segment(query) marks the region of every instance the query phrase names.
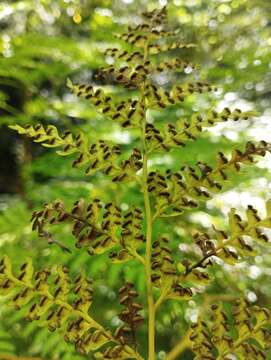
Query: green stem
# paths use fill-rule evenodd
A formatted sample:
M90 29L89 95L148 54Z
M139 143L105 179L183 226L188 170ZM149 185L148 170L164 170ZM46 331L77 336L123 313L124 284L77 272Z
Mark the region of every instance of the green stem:
M146 229L146 242L145 265L146 282L147 290L148 314L148 360L155 360L155 307L152 288L151 269L152 242L152 224L153 224L151 207L147 183L148 174L147 155L147 147L145 138L146 116L145 103L144 108L145 115L143 121L142 131L143 149L143 181L142 188L143 186L144 204L145 209Z
M155 303L155 311L157 311L160 306L166 298L168 294L168 293L170 290L171 286L167 287L163 288L163 289L158 299Z
M134 256L139 262L143 264L144 267L145 265L145 260L137 251L133 249L128 247L128 250L132 256Z
M148 188L147 182L148 178L148 149L146 140L145 136L146 130L146 114L147 108L146 108L145 85L145 80L142 85L141 92L141 98L143 109L144 115L142 121L142 134L143 156L143 168L142 185L142 189L144 197L145 218L146 224L146 239L145 266L145 270L147 291L148 313L148 360L155 360L155 305L153 295L153 289L151 275L151 266L152 244L152 228L153 224L152 213ZM148 48L146 42L144 50L144 62L148 56Z
M167 360L175 360L179 355L183 353L184 350L191 347L191 342L189 338L190 334L190 333L188 330L180 342L167 354L166 359Z
M145 264L145 268L147 289L148 311L148 335L149 355L148 360L155 360L155 309L152 288L151 271L152 237L152 216L149 196L147 186L147 178L148 174L147 161L147 155L144 151L143 160L143 177L144 181L143 185L144 203L145 207L146 223L146 245Z

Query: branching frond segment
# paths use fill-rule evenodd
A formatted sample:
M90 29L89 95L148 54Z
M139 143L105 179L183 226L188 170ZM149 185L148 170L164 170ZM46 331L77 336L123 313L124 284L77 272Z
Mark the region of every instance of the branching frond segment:
M172 148L180 146L185 146L188 141L193 141L197 140L205 129L215 126L218 122L225 122L231 120L235 121L242 120L246 120L257 114L255 112L251 111L242 112L239 108L232 111L228 108L224 108L220 113L213 110L208 112L206 116L197 113L193 114L190 120L184 118L178 120L175 124L169 123L167 126L160 130L152 124L148 124L146 128L146 138L148 142L148 148L150 153L154 151L168 151Z
M39 271L35 273L30 259L25 262L21 267L18 276L14 275L10 261L8 257L4 257L0 262L0 291L1 295L10 295L12 303L19 309L27 305L28 309L27 319L30 321L37 320L44 321L50 331L54 331L59 328L62 331L65 341L74 343L77 350L84 354L94 351L104 346L110 346L111 350L108 355L106 349L104 359L142 359L130 346L122 343L92 318L89 312L92 302L93 293L91 283L84 275L80 275L72 282L67 268L58 267L54 273L46 269Z
M48 225L53 224L59 224L64 222L68 222L72 224L72 233L76 239L75 244L77 248L85 247L90 255L95 255L110 251L109 256L114 263L127 261L138 255L137 250L142 246L144 239L142 228L142 213L140 208L132 207L124 212L115 204L111 202L104 204L98 199L94 199L89 205L82 199L76 202L70 211L66 210L63 202L59 201L44 205L44 208L40 211L35 211L32 216L33 226L33 230L37 230L40 237L46 238L50 244L59 244L47 229ZM63 244L60 244L62 248L66 249Z
M237 214L235 209L231 209L228 218L229 231L219 230L213 226L213 234L196 232L194 236L194 240L201 250L203 257L198 262L193 265L186 264L186 276L194 270L201 268L205 268L213 262L209 261L214 257L218 257L228 264L233 265L248 256L255 256L258 251L258 243L260 246L269 245L270 241L265 230L271 228L271 203L269 199L266 204L266 215L263 219L259 216L257 210L250 205L247 207L246 214L247 216L245 220L239 215Z
M250 306L243 298L236 301L232 309L232 316L234 320L234 331L228 317L225 312L221 303L212 305L211 310L210 322L206 322L200 318L197 323L192 326L192 332L190 336L192 343L192 349L196 356L195 359L200 360L210 360L214 359L225 360L232 359L233 356L239 359L266 359L265 351L270 345L271 336L269 331L266 327L270 322L270 312L265 308L261 308L257 306ZM254 341L250 342L252 338Z
M256 144L249 142L247 143L244 152L237 149L232 150L231 157L227 158L221 151L217 155L217 160L214 167L199 161L196 168L185 166L178 172L174 173L167 169L165 176L157 171L149 172L148 183L148 191L155 196L155 205L157 212L155 217L162 216L177 216L186 209L197 207L200 201L206 201L211 198L212 194L222 191L229 181L229 176L234 172L239 172L242 164L250 165L255 163L257 156L265 156L266 152L271 152L271 145L263 141Z
M120 160L121 153L119 145L114 144L108 141L100 140L96 143L90 144L85 134L80 132L75 138L70 131L66 131L63 135L60 135L56 127L52 125L50 125L45 128L41 124L34 126L30 125L25 127L18 125L13 125L9 128L16 130L19 134L23 134L31 138L36 142L40 143L45 147L55 148L56 147L61 147L62 149L55 152L61 156L65 156L73 154L78 154L77 158L73 161L72 166L78 168L84 166L86 167L85 174L88 175L93 175L95 172L100 171L107 175L113 176L113 181L120 181L126 179L133 178L136 172L141 169L142 165L140 149L134 148L130 157L126 160Z

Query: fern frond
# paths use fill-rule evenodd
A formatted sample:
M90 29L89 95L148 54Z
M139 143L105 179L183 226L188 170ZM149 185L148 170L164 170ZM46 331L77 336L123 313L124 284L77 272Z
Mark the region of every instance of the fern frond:
M190 73L196 66L178 57L179 50L193 48L194 44L188 44L179 37L179 32L171 29L167 16L167 8L142 13L142 23L117 36L126 43L124 48L108 48L105 53L112 64L98 70L97 77L103 84L120 85L133 91L124 101L108 93L105 87L92 84L79 84L67 79L67 85L72 93L88 102L98 113L125 128L140 130L141 148L135 147L128 158L122 159L120 146L100 139L92 145L83 133L74 136L69 130L61 135L55 126L10 126L14 130L31 138L46 147L59 148L57 154L63 156L77 154L72 167L85 167L87 176L99 171L112 177L113 182L137 180L142 187L145 214L139 207L131 206L124 212L115 202L104 203L99 199L94 199L89 203L81 199L75 202L71 210L67 210L63 202L55 201L34 212L32 218L33 229L50 244L55 244L65 251L71 250L55 239L48 227L66 222L71 224L76 248L84 247L91 256L107 253L113 263L123 263L136 258L144 267L146 278L146 302L148 306L148 360L156 359L155 342L155 316L158 308L165 299L188 300L213 279L208 271L216 257L232 265L249 256L254 256L258 247L269 243L265 230L271 228L271 201L266 204L267 213L265 218L261 218L252 206L247 207L246 219L241 218L233 208L229 215L229 231L223 231L213 227L213 232L197 232L193 239L203 255L193 264L187 259L177 266L174 261L169 239L165 236L159 236L154 240L153 222L158 218L178 216L185 211L197 207L200 202L206 202L217 192L225 190L231 175L240 171L242 165L254 164L258 156L262 156L271 151L271 145L263 141L256 144L248 142L244 150L233 149L230 156L218 151L214 166L200 161L194 166L183 166L177 173L168 169L163 173L155 169L150 171L150 155L157 150L165 152L199 138L204 129L214 126L219 122L245 120L255 115L255 112L226 108L219 112L211 110L205 115L197 113L161 128L149 122L148 111L180 106L186 100L190 101L197 95L210 92L217 89L206 81L191 80L165 87L156 85L157 74L163 72L179 72ZM4 257L0 264L0 293L11 296L16 307L29 306L28 317L31 321L41 319L51 331L61 329L66 341L73 342L80 353L98 352L94 357L102 359L142 359L137 350L135 332L144 320L140 313L142 306L135 300L138 296L132 283L128 282L119 290L120 302L124 307L119 316L122 323L113 335L94 320L91 314L92 292L91 282L82 275L75 280L70 279L67 269L58 267L55 275L45 268L35 274L30 260L22 265L18 276L14 275L8 258ZM202 319L189 331L196 359L229 359L236 358L259 359L263 358L268 335L266 325L270 318L269 311L259 308L249 308L242 299L233 308L234 326L230 324L221 304L212 306L211 321L206 322ZM167 53L174 50L174 58L168 58ZM158 291L160 296L155 300L155 295Z
M142 116L143 107L141 102L136 99L129 99L125 101L118 103L114 103L113 99L109 96L105 97L100 92L100 100L97 100L98 96L91 95L93 92L93 87L83 84L73 84L70 82L69 88L70 86L71 91L79 97L83 97L87 100L90 100L92 105L96 107L97 111L115 121L125 128L132 127L138 127L140 124L140 120ZM121 71L117 72L114 68L107 67L109 68L102 68L97 76L100 78L108 77L108 75L112 76L112 80L116 80L120 83L124 85L131 86L137 86L139 80L135 77L131 79L125 75L125 71ZM97 94L97 91L94 93Z
M224 108L221 112L211 111L205 116L201 114L192 114L191 120L183 119L179 119L175 124L169 123L166 128L164 127L161 131L152 124L147 124L146 131L146 137L148 141L148 148L150 153L154 151L168 151L172 148L180 146L185 146L188 141L196 141L204 131L220 122L225 122L231 120L235 121L242 120L247 120L256 114L256 112L250 111L243 112L239 109L235 109L232 111L228 108Z
M120 288L119 292L120 300L120 304L125 307L119 315L120 320L124 323L119 327L118 327L115 333L115 337L122 343L132 343L136 346L135 340L135 336L136 330L144 323L144 319L139 312L144 308L141 304L137 302L136 298L138 297L138 293L134 290L134 284L130 282L127 282Z
M261 219L256 209L249 205L246 211L247 219L243 220L240 215L236 214L235 208L231 210L228 216L229 230L229 234L225 231L219 230L213 227L213 234L196 232L194 238L196 243L199 247L204 257L198 262L192 266L186 269L186 275L190 273L193 269L199 268L203 268L212 263L208 261L213 256L218 257L227 263L232 265L248 256L255 256L257 253L257 247L255 243L261 245L268 245L269 241L268 237L264 230L265 229L271 229L271 222L270 213L266 210L266 217ZM270 203L270 199L266 205L267 210Z
M193 295L192 289L188 287L183 287L180 283L177 273L177 269L172 257L172 252L168 245L169 245L169 240L165 237L161 237L161 239L154 241L152 246L153 250L152 255L152 263L151 267L152 271L152 281L154 286L159 288L162 295L164 299L185 300L191 299Z
M264 350L269 346L270 340L270 332L266 327L270 322L270 313L266 308L262 308L255 306L250 306L243 298L236 301L232 309L232 314L234 321L234 331L227 315L225 312L221 303L212 305L210 317L212 323L206 322L200 318L197 323L191 326L192 330L190 337L192 344L192 349L196 356L195 359L199 360L206 359L229 359L233 357L252 359L266 359ZM256 343L251 341L251 339L256 340ZM217 356L213 355L216 351Z
M76 202L70 211L66 210L64 205L60 200L49 204L45 204L41 211L35 211L32 216L33 230L37 230L39 236L47 239L51 243L55 243L53 235L47 229L48 225L57 224L67 221L72 224L72 233L76 240L75 246L78 248L85 247L90 255L100 254L112 250L117 247L121 249L112 251L109 255L111 259L117 262L122 262L132 259L144 240L142 232L142 212L140 208L132 207L124 213L117 205L112 203L102 204L99 199L94 199L89 205L82 199ZM120 250L120 253L115 252Z
M169 106L179 104L185 100L185 98L193 94L198 93L209 92L216 89L206 82L202 82L188 83L182 84L182 86L178 85L174 85L170 91L165 90L161 87L159 87L148 81L145 86L145 91L144 95L146 99L148 109L159 109L157 110L163 109Z
M211 198L211 195L224 189L229 180L229 176L234 172L239 172L242 164L250 165L255 163L257 156L265 156L266 152L271 152L271 145L262 141L257 144L247 143L244 151L234 149L229 160L222 152L218 152L216 165L213 168L207 164L198 161L198 169L186 166L182 168L179 172L173 173L168 169L164 176L157 171L149 172L148 183L148 190L150 194L155 196L155 205L157 212L156 216L172 216L180 214L186 209L198 207L198 201L206 201Z
M119 145L114 144L108 141L100 140L96 143L90 144L84 133L80 133L74 138L71 132L67 131L62 135L60 135L56 127L52 125L50 125L45 128L41 125L33 126L31 125L24 127L17 125L12 125L10 128L17 131L19 134L23 134L31 138L36 142L41 143L45 147L61 147L61 150L56 151L57 154L61 156L65 156L78 153L77 158L73 161L72 166L80 168L78 167L86 166L85 175L93 175L95 172L100 171L107 175L112 176L113 181L118 181L127 180L135 177L135 173L142 168L141 154L139 150L135 148L130 156L127 160L119 160L121 153Z
M89 313L92 301L92 291L91 282L83 275L78 276L74 281L70 279L67 268L58 267L55 273L45 269L35 273L30 258L21 266L18 276L13 274L11 263L8 257L4 256L0 262L0 295L11 295L11 302L17 308L27 306L28 310L27 319L31 321L39 319L45 323L51 332L61 328L65 341L74 343L76 349L82 353L87 353L91 351L95 351L104 345L108 346L112 349L118 348L118 359L141 359L141 357L130 347L124 343L121 344L111 333L103 328L103 326L96 322ZM74 300L70 300L72 293Z

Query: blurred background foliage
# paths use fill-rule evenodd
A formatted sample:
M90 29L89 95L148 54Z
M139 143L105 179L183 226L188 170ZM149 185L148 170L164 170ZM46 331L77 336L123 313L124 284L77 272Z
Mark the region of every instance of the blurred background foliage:
M70 94L65 84L68 77L75 81L91 83L98 67L104 64L102 52L106 47L116 45L115 33L138 21L137 14L146 8L151 9L165 5L167 1L111 0L22 0L20 1L0 1L0 234L0 254L8 254L17 266L26 257L31 257L37 267L53 267L59 263L69 266L74 275L84 269L95 281L94 313L98 321L110 327L117 327L119 310L117 291L124 278L135 281L139 292L143 293L145 288L143 270L134 261L123 266L109 264L106 256L89 257L84 250L75 249L69 227L59 225L55 230L56 237L72 248L72 254L63 253L59 248L51 247L31 231L30 214L45 202L61 199L69 206L80 197L88 199L99 197L103 200L115 199L123 205L134 203L143 205L135 183L128 186L116 185L100 174L90 177L71 167L71 159L56 157L53 150L45 149L15 134L6 127L10 124L55 124L60 130L85 131L91 139L111 139L121 144L123 152L134 147L136 139L132 132L125 131L100 116L83 100L79 100ZM236 143L241 149L246 140L271 140L270 114L271 74L271 2L266 0L173 0L167 5L173 25L181 28L181 38L198 44L196 50L181 50L176 54L199 65L195 75L217 85L218 90L215 96L200 96L192 103L185 102L182 108L151 114L157 122L189 115L195 111L206 112L210 107L219 108L225 107L257 110L260 116L249 121L219 125L184 149L156 156L152 160L152 165L164 169L170 166L176 170L185 164L194 164L200 160L213 164L216 151L223 150L227 155ZM216 280L192 301L185 303L168 302L162 306L157 323L159 359L164 359L164 352L180 341L190 322L195 320L202 303L220 297L245 293L249 301L268 306L271 296L271 290L268 279L271 274L271 250L259 253L251 263L244 262L233 268L229 265L217 266L214 270ZM181 217L163 220L155 226L154 235L168 233L175 249L176 261L195 256L195 248L191 236L192 229L204 229L211 225L225 228L225 216L231 207L241 209L251 203L262 213L271 186L270 173L271 158L267 156L253 168L245 168L241 175L233 177L228 189L202 207ZM51 334L38 323L27 323L23 318L23 311L15 312L0 299L0 359L25 357L43 359L79 360L83 358L74 352L73 346L66 344L58 333ZM146 327L138 335L138 339L145 347ZM192 359L194 355L188 350L177 359ZM117 89L120 97L125 97L125 90Z

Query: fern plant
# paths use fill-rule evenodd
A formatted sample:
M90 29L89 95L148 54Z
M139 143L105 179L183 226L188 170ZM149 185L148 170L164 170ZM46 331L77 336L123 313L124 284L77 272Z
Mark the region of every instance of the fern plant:
M228 216L229 232L213 227L209 232L193 231L193 238L201 253L200 258L193 263L183 257L181 267L173 259L170 237L162 234L156 239L152 234L157 222L169 217L178 217L206 202L214 195L222 191L228 184L232 173L240 172L243 164L250 165L271 150L271 145L263 141L256 144L248 142L243 150L233 149L230 157L218 151L215 167L199 161L194 167L183 166L176 172L169 169L164 172L150 165L149 161L154 154L169 152L172 148L185 147L188 142L197 140L205 129L214 126L219 122L245 120L255 115L252 111L225 108L220 112L210 109L206 115L194 113L188 121L182 118L176 122L157 127L148 115L153 111L161 112L168 107L177 108L196 95L212 92L216 89L205 81L185 82L175 84L170 90L156 84L157 75L166 72L180 73L187 69L195 69L194 65L182 59L167 56L172 51L196 46L178 40L178 31L171 30L168 21L166 7L142 14L143 22L117 37L126 44L125 51L121 47L107 49L105 55L111 58L113 64L99 70L97 81L126 87L131 95L128 99L120 101L101 86L74 83L68 79L67 84L73 93L89 102L103 116L136 133L138 144L127 159L123 159L120 145L100 139L95 143L90 144L85 133L72 134L69 130L61 134L55 126L31 125L23 127L17 124L9 127L48 148L58 148L57 154L61 156L75 156L72 166L76 168L84 167L86 175L102 172L116 183L136 183L144 202L144 209L130 203L128 210L122 210L119 203L112 202L106 203L99 199L78 199L69 210L61 200L44 204L43 208L33 213L32 223L39 236L66 252L74 251L54 238L51 228L52 224L71 223L76 248L85 248L91 257L106 253L112 262L124 264L132 259L137 261L144 267L146 290L140 297L146 297L146 308L136 299L139 295L133 283L127 281L119 291L120 304L124 307L119 316L122 325L112 332L96 321L91 309L93 294L92 283L83 272L73 280L67 268L59 266L54 270L40 269L35 273L30 258L22 265L17 275L13 272L10 259L4 256L0 264L0 294L7 295L16 308L28 307L27 317L30 321L39 320L52 331L60 328L65 341L73 342L77 351L83 354L93 353L96 359L143 359L141 348L136 339L137 329L147 323L148 333L148 360L157 358L155 346L156 315L162 304L170 299L174 301L188 301L212 281L212 267L218 258L232 265L254 255L263 246L267 245L268 239L264 229L271 228L271 201L266 203L266 215L263 219L252 206L248 206L245 219L232 209ZM195 355L195 359L265 359L265 351L270 341L266 327L270 319L269 310L249 305L242 297L232 305L234 322L228 322L229 314L225 313L222 302L213 304L209 312L211 320L200 318L196 324L192 324L182 345L177 344L167 356L168 360L177 358L185 346L190 347Z

